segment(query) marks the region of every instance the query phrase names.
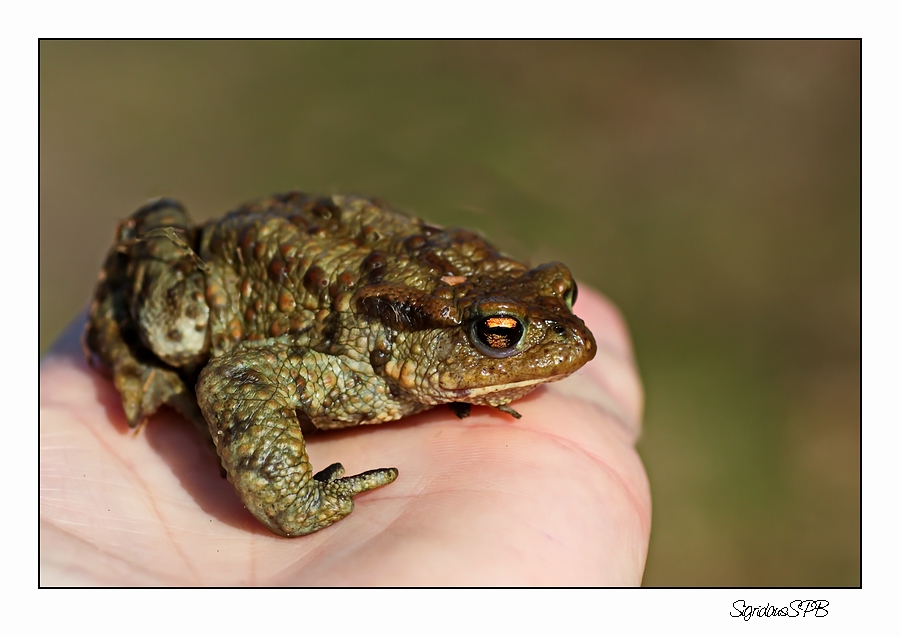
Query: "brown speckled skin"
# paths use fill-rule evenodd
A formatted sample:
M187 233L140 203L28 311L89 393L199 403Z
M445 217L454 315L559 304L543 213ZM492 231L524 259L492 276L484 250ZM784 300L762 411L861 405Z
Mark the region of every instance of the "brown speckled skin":
M164 199L150 202L121 224L98 283L84 340L90 362L113 375L129 424L135 428L164 403L173 406L209 432L227 474L249 510L275 533L288 536L307 535L350 514L354 495L393 482L397 469L380 469L345 478L339 463L313 475L305 449L303 431L385 422L444 403L468 403L504 407L544 382L563 378L590 360L597 349L591 334L571 310L576 290L569 270L557 262L532 269L499 253L478 235L461 229L445 230L399 213L381 201L345 196L316 199L294 192L246 204L219 220L193 227L180 203Z

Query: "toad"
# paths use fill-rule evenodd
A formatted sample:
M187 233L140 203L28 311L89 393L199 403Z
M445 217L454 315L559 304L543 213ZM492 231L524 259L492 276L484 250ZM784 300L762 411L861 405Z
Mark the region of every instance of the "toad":
M292 537L319 531L351 513L355 495L389 484L399 476L396 468L379 468L348 477L338 462L314 474L303 437L313 431L387 422L447 403L463 418L472 404L489 406L519 417L509 404L542 384L567 377L594 357L597 344L583 322L572 313L578 290L569 269L557 262L531 268L503 254L477 234L463 229L445 229L400 213L381 200L349 196L315 197L292 191L245 204L218 220L192 225L183 206L173 199L152 200L120 224L95 290L83 343L90 364L113 377L129 426L137 428L162 405L169 405L195 423L214 446L225 473L249 511L275 534Z

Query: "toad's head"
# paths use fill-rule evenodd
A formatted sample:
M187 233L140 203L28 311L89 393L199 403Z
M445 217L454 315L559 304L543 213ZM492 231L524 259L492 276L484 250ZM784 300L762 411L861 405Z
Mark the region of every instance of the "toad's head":
M428 292L390 283L361 288L356 305L365 315L384 324L386 337L375 345L370 358L376 371L416 402L432 405L455 402L495 406L505 405L531 391L540 384L565 378L592 359L596 352L596 344L590 331L572 311L577 295L577 288L569 269L560 263L549 263L530 270L509 260L510 267L491 268L468 275L446 275Z

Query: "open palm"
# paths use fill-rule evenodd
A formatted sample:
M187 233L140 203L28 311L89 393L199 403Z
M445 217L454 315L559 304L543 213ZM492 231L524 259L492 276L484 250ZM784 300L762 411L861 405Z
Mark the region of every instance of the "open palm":
M220 476L218 462L197 431L176 413L164 409L136 434L128 429L115 387L86 365L78 341L85 317L78 318L42 361L40 391L41 585L340 585L637 585L641 581L650 531L650 496L644 469L633 447L640 426L642 394L623 323L611 305L597 294L584 289L576 309L592 331L600 349L595 359L570 379L542 387L513 406L523 415L520 421L496 410L476 407L465 421L441 407L398 422L310 436L307 449L316 471L340 461L350 474L381 467L397 467L401 473L394 484L356 497L356 509L348 518L311 536L289 539L273 535L244 509L232 486Z

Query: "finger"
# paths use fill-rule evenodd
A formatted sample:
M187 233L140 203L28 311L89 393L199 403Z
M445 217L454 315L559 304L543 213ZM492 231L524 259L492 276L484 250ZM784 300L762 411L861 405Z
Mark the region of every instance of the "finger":
M633 359L631 338L626 323L619 309L606 297L601 293L583 284L579 288L581 292L574 308L575 313L585 322L592 331L599 347L607 349L624 358Z
M631 346L631 340L625 321L619 311L605 296L584 285L575 308L576 314L584 320L597 342L598 349L596 357L580 371L563 383L553 385L551 390L591 403L607 414L627 431L633 442L640 435L643 410L644 394Z

